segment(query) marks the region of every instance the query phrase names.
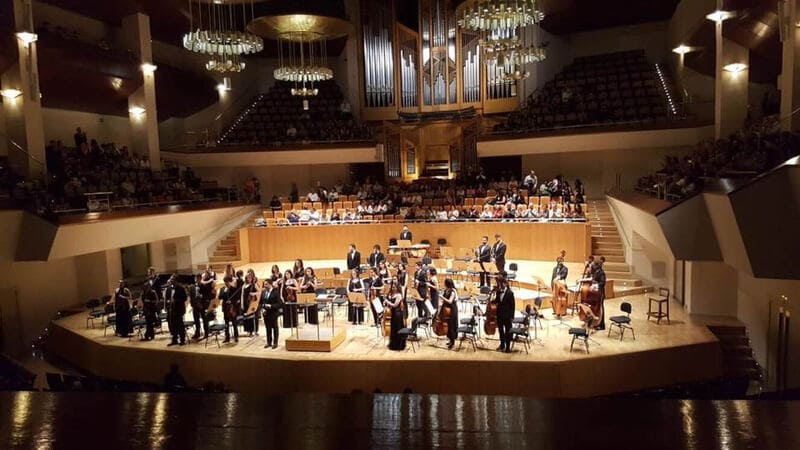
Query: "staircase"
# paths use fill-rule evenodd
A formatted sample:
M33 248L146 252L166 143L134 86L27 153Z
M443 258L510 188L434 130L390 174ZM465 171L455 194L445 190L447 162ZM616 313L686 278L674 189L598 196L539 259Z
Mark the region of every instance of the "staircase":
M223 272L227 264L232 264L236 267L242 264L239 237L239 230L235 229L219 242L213 253L209 258L209 263L215 272ZM198 269L205 269L205 265L198 265Z
M732 325L708 325L709 330L719 339L722 350L722 356L723 372L725 377L730 378L746 379L750 381L760 382L762 377L762 372L759 363L755 360L746 328L744 326Z
M587 206L586 216L591 227L592 253L596 258L603 256L607 259L604 267L608 281L613 279L615 297L640 294L651 291L652 288L644 286L642 281L631 271L631 267L625 262L625 256L622 241L608 204L605 200L590 200Z

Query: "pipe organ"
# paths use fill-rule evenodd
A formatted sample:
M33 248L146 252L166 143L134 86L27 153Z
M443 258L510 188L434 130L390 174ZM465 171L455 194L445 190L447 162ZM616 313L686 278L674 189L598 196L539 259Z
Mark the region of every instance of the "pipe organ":
M416 0L418 5L416 29L397 22L397 12L411 0L360 0L363 47L361 60L363 87L362 118L366 120L393 120L398 118L398 113L420 113L454 111L472 107L483 113L496 113L512 111L519 107L517 82L505 80L503 65L488 64L479 46L480 40L486 37L477 32L462 29L457 26L455 11L458 0Z

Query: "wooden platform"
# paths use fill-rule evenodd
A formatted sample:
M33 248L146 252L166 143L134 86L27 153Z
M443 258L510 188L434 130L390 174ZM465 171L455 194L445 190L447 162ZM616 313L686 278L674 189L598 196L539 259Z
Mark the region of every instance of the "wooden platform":
M325 328L316 329L316 326L299 330L298 335L292 336L286 339L285 344L287 351L322 352L331 352L344 342L347 336L347 329L341 327L332 331L331 329Z
M53 322L48 349L96 375L160 383L171 363L177 363L190 385L201 385L209 381L222 382L232 391L272 394L296 392L347 393L355 390L397 392L410 388L419 393L518 395L538 397L585 397L632 391L718 377L721 373L721 354L719 342L703 323L696 322L682 311L680 305L672 305L672 325L646 322L647 298L642 295L606 301L607 316L618 315L621 301L632 302L636 341L628 333L621 342L616 336L608 337L604 331L594 334L589 354L578 344L571 352L569 331L546 311L542 329L536 329L540 342L534 343L528 354L519 344L510 355L494 351L498 344L497 336L481 336L477 352L467 341L457 350L446 350L446 340L422 336L417 351L390 351L374 327L348 325L343 316L345 309L338 310L337 329L347 329L346 339L331 352L287 352L285 340L291 335L288 329L280 329L279 349L264 349L264 336L251 338L241 337L238 343L223 344L219 349L214 342L195 342L183 347L167 347L169 335L159 333L155 341L144 342L103 335L102 328L86 329L85 314L73 315ZM567 325L578 325L577 318L566 317ZM316 328L306 324L302 329L316 332Z

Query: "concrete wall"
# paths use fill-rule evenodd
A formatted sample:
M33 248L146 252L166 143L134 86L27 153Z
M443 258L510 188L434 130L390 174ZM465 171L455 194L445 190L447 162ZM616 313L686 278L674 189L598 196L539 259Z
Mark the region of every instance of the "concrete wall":
M568 36L565 39L571 48L573 57L588 56L629 50L644 49L650 63L664 62L669 53L668 38L669 21L655 22L576 33Z
M531 74L529 78L521 82L521 86L522 94L521 99L524 105L525 99L537 89L542 88L547 82L552 80L563 68L566 65L571 63L573 59L573 54L572 49L566 40L561 37L551 34L539 27L538 32L527 32L525 37L527 43L547 43L546 51L547 55L546 59L540 63L530 64L527 68Z
M120 146L131 146L131 124L128 116L113 116L50 108L43 108L44 129L46 141L55 140L60 140L67 146L74 146L73 136L77 127L81 127L89 139L96 139L100 144L112 142Z

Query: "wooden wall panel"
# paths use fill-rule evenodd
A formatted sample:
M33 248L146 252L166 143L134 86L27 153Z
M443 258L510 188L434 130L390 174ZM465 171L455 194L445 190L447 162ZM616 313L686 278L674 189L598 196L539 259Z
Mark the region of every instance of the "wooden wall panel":
M482 235L488 235L492 244L494 233L501 233L508 247L506 258L509 263L518 260L554 260L561 250L567 250L567 262L582 262L591 250L590 228L587 224L579 223L421 223L409 224L415 243L427 238L435 248L438 238L446 238L452 248L473 248L479 245ZM362 262L366 262L366 257L373 245L377 243L385 250L390 238L398 238L402 224L354 224L350 225L272 227L268 228L248 228L250 263L292 260L296 258L311 259L344 259L350 243L354 243L362 253Z

